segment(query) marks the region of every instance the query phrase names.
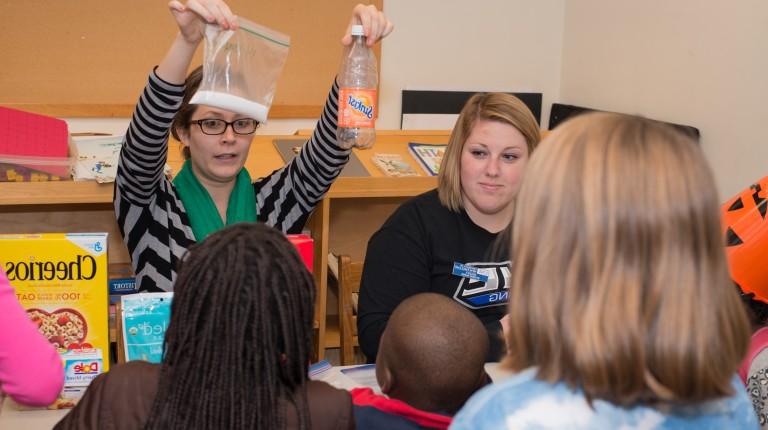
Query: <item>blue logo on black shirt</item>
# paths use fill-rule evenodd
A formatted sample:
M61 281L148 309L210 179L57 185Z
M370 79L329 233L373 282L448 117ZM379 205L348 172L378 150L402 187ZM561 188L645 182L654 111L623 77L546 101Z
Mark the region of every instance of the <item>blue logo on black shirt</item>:
M465 277L461 278L457 289L453 297L462 304L472 309L475 309L506 304L508 299L508 290L510 282L510 261L495 263L465 263L466 266L476 267L479 274L487 276L487 281L482 281Z

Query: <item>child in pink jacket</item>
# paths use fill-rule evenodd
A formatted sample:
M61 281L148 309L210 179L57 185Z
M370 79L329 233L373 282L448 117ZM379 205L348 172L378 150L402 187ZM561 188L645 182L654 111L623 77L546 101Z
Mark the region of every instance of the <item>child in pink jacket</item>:
M62 363L59 355L55 349L37 329L17 300L14 289L10 284L4 271L0 268L0 391L8 395L18 403L33 406L43 406L53 403L62 388L64 380Z

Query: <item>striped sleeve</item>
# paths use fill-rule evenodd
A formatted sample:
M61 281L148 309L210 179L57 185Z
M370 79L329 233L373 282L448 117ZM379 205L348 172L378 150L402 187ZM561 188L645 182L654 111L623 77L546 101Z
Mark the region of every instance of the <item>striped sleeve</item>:
M170 127L183 97L185 87L165 82L153 72L150 76L133 114L121 151L115 183L114 203L117 223L129 252L140 291L171 291L175 277L175 267L181 256L194 241L194 236L182 205L175 194L172 184L164 177L163 168L167 158L168 136Z
M325 104L324 109L311 137L303 146L298 156L281 169L254 183L256 194L259 220L285 232L300 232L309 214L326 193L349 159L350 150L340 148L336 142L338 95L338 84L334 82Z
M116 190L115 199L119 196L134 205L147 206L154 195L163 177L163 169L167 156L167 144L170 127L174 116L179 108L184 92L184 86L171 84L164 81L153 71L134 111L120 155L116 180Z

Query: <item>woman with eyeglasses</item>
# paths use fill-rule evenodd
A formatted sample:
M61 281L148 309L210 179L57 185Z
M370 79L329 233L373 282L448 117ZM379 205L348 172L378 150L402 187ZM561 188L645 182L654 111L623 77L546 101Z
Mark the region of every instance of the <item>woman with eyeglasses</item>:
M198 89L203 71L199 66L185 78L193 56L204 35L205 23L215 23L226 29L237 29L237 19L222 0L201 1L189 0L186 4L173 0L168 6L179 28L179 32L161 63L152 71L133 115L120 156L114 198L117 221L131 257L140 291L171 291L176 277L176 267L181 257L190 246L227 225L243 222L262 221L284 232L299 232L309 214L325 193L348 160L350 151L338 147L336 143L338 85L334 82L314 132L295 159L266 177L253 182L244 166L258 122L253 118L205 105L193 105L188 102ZM357 5L353 10L351 22L341 43L351 44L351 24L362 24L370 45L392 32L393 26L374 6ZM169 130L182 143L186 162L172 182L164 176L163 169L167 155Z

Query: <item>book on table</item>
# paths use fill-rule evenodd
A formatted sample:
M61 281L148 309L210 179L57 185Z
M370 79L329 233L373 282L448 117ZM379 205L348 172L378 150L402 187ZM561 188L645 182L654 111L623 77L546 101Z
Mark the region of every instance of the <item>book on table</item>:
M392 154L376 153L370 158L373 162L386 176L395 177L407 177L420 176L418 172L409 164L404 160L400 154Z
M435 176L438 174L441 162L448 144L432 144L411 142L408 144L409 152L428 175Z
M288 163L299 154L303 146L307 139L274 139L273 143L278 152L285 163ZM353 150L349 155L349 160L342 170L339 176L342 177L366 177L370 175Z

